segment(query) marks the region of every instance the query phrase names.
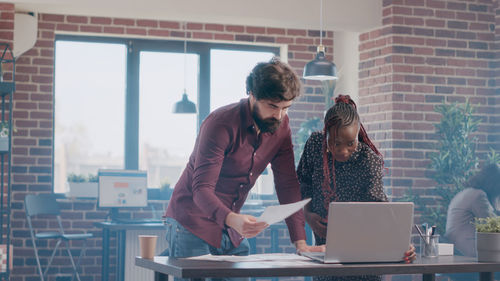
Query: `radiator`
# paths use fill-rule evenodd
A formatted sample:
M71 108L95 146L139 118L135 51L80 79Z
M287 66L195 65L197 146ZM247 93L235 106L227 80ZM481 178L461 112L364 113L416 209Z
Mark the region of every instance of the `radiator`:
M155 255L159 254L168 247L165 237L165 230L128 230L126 233L125 262L125 281L152 280L154 280L154 272L151 270L139 267L135 265L135 257L140 255L140 250L139 246L138 235L142 234L151 235L156 235L158 236Z

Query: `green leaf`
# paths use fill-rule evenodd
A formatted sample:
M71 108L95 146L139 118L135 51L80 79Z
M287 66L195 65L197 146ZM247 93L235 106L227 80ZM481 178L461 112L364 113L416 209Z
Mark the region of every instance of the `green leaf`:
M416 204L416 211L421 214L421 221L429 223L431 225L436 225L439 233L444 234L446 223L446 218L448 206L453 197L463 189L467 180L477 167L478 163L478 158L476 154L477 138L471 135L477 131L481 119L473 115L475 110L474 106L467 101L463 104L455 103L447 104L445 103L435 106L435 111L441 114L440 123L434 124L435 132L438 137L438 142L436 146L437 152L430 153L430 167L433 171L430 176L438 185L427 194L417 194L410 188L403 200L412 201ZM500 156L491 152L491 158L496 159L491 161L500 161ZM435 201L429 203L434 195Z

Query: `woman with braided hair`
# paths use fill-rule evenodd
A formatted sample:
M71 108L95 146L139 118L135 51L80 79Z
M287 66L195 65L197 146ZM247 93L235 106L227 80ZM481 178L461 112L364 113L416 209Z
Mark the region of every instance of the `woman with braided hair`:
M302 198L311 198L311 202L304 208L304 212L306 220L313 230L317 246L326 243L326 226L329 203L333 201L345 202L349 201L370 202L377 202L388 201L383 189L382 177L383 173L383 160L381 154L369 138L361 122L354 102L349 95L339 95L335 100L335 104L328 110L324 119L324 127L322 132L316 132L312 133L305 145L297 170L298 177L301 187ZM315 277L314 281L323 280L380 280L380 276L330 277L321 276ZM410 246L410 250L405 253L405 261L412 262L415 258L414 246Z

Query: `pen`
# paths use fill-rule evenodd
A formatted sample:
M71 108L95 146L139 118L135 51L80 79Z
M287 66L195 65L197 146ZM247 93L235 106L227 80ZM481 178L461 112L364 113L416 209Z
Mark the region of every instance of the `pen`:
M428 244L421 230L417 224L414 225L418 232L421 238L423 239L424 243Z
M435 235L436 226L434 224L431 228L431 234L432 236Z

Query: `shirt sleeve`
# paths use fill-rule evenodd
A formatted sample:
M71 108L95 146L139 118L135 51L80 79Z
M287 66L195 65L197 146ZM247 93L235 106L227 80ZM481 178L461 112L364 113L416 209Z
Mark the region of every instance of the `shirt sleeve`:
M311 154L313 153L312 136L310 136L306 142L297 168L297 174L300 185L302 199L308 198L312 198L313 194L312 187L312 179L313 167L312 163Z
M481 191L477 193L478 195L473 202L475 203L470 205L472 205L472 210L474 217L481 218L491 217L495 217L496 216L494 212L494 210L487 197L486 193L482 191Z
M291 139L291 132L288 127L287 135L282 144L277 154L271 162L278 199L281 204L285 204L297 202L301 199L299 184L295 170L294 161L293 147ZM288 227L291 241L294 242L298 240L306 240L305 229L305 224L303 212L301 210L284 220Z
M207 119L203 124L200 129L198 145L195 155L192 189L194 203L210 218L223 228L225 225L225 218L232 211L222 203L215 193L215 189L224 159L226 149L231 145L231 129L211 119Z
M366 159L367 163L367 177L368 187L367 185L368 190L367 195L368 197L366 201L371 202L375 201L376 202L384 202L388 201L388 200L383 188L383 179L382 181L383 173L383 159L374 153L370 153Z

